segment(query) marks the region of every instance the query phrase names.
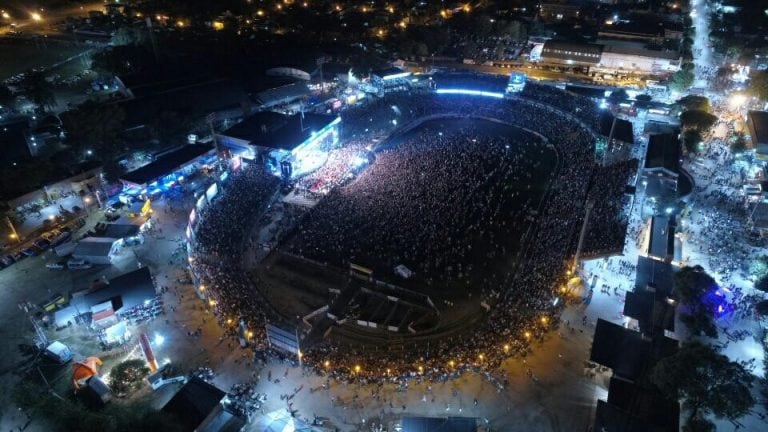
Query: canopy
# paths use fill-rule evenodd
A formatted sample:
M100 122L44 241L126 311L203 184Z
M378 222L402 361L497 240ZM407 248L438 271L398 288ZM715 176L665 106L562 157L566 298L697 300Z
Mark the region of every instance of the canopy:
M300 420L291 416L287 409L282 409L268 413L260 418L256 425L255 431L272 432L311 432L313 431L312 427Z

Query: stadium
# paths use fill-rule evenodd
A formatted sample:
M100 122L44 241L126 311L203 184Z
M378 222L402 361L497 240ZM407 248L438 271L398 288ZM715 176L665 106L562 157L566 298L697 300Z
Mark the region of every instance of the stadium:
M323 164L308 169L293 167L274 172L275 160L259 163L258 156L243 165L239 155L215 199L197 209L187 232L191 268L202 291L225 324L258 352L271 352L296 359L337 377L378 379L390 376L447 375L475 366L494 367L505 357L528 352L528 343L548 331L565 299L565 286L575 259L620 253L623 248L627 209L633 204L625 193L635 180L637 161L631 158L598 164L600 109L596 101L540 84L490 75L438 74L429 77L427 86L389 93L359 107L347 109L334 121L333 142L325 140L321 149ZM303 160L294 152L290 161Z

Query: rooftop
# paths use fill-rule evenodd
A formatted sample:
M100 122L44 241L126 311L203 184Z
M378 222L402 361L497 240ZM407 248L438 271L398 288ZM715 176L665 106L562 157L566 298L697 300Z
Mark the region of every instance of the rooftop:
M648 291L630 291L626 293L623 314L638 321L639 329L642 334L650 336L661 330L675 331L674 311L675 306L666 302L665 299L661 298L658 292Z
M613 137L615 140L630 144L634 144L634 136L632 124L629 120L615 118L610 112L603 111L600 116L600 123L599 127L600 134L609 137L612 129L613 129ZM616 120L615 127L613 126L614 120Z
M305 82L297 82L265 90L260 92L255 95L256 100L262 105L269 107L290 102L297 99L311 95L311 91Z
M103 236L112 238L121 239L135 236L139 233L140 229L140 225L130 224L126 224L110 223L106 224L105 228L102 234Z
M678 345L678 341L665 337L657 337L653 342L642 338L640 333L602 319L598 319L589 360L613 369L614 375L633 381L641 377L655 364L658 359L665 357L675 352Z
M118 240L115 238L99 237L86 237L78 242L73 252L74 256L84 257L107 256L111 250L115 241Z
M111 279L108 284L100 283L89 289L74 293L68 306L55 312L55 322L60 323L65 323L70 320L76 315L88 312L94 306L107 302L111 302L113 311L127 310L144 303L146 300L150 300L156 296L155 286L148 268L144 267Z
M649 249L649 255L663 259L667 259L667 257L672 257L674 253L674 238L676 225L674 217L654 216L651 221L651 235Z
M138 185L144 185L156 180L187 164L197 158L213 151L213 148L202 144L196 144L194 145L184 145L175 150L165 154L159 157L154 161L142 167L121 176L121 180Z
M748 111L748 120L754 129L752 139L754 143L768 144L768 111Z
M669 134L656 134L650 136L647 149L645 164L646 169L662 168L676 174L679 174L680 168L680 160L682 153L681 146L676 132Z
M220 403L226 394L225 392L210 384L194 376L180 389L162 409L162 411L175 415L181 426L183 431L194 431L201 425Z
M650 286L664 296L670 295L674 287L674 275L678 270L677 266L646 257L640 256L637 262L636 272L635 291L644 291Z
M251 145L268 148L287 150L292 150L306 141L316 132L333 122L337 117L332 115L309 113L290 115L267 111L263 111L252 115L225 131L220 135L246 141Z
M633 47L621 44L608 44L603 46L603 53L609 53L638 56L641 57L657 58L671 60L678 60L681 56L679 52L667 50L654 50L646 48Z
M84 297L90 305L94 305L108 301L112 301L113 306L113 310L118 311L123 308L127 310L142 304L147 300L151 299L156 296L156 289L148 267L141 268L114 278L110 280L108 284L91 292L87 293Z
M545 57L569 61L576 61L596 64L599 62L602 51L602 46L597 44L583 43L555 40L549 40L545 42L542 51L542 57Z

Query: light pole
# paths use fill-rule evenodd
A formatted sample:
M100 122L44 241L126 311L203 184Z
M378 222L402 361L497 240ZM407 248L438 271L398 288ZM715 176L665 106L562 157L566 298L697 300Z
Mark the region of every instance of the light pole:
M18 243L21 243L21 239L18 233L9 216L6 216L6 220L7 224L11 230L12 232L10 236L15 239L16 239Z

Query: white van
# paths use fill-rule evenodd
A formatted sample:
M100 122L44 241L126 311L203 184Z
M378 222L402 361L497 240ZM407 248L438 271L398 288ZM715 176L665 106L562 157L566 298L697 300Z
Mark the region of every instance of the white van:
M67 267L72 270L83 269L87 269L92 267L92 264L84 260L72 258L67 263Z

